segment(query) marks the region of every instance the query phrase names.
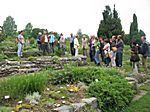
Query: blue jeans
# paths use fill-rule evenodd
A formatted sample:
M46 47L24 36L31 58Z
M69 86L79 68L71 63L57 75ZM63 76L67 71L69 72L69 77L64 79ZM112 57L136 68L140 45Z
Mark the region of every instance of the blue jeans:
M112 60L108 57L105 57L104 60L104 64L105 62L106 66L110 66L109 65L111 61Z
M122 65L122 57L123 53L121 52L117 52L116 55L116 65L117 67L121 67Z
M19 57L22 56L23 48L23 44L19 43L18 43L18 49L17 54Z
M97 50L94 57L96 64L99 64L100 63L100 59L99 55L101 53L98 51Z

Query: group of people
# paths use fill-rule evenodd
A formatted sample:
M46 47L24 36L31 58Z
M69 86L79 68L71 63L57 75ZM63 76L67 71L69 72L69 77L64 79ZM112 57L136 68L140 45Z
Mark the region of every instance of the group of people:
M82 36L82 40L81 38L79 42L79 36L77 35L74 36L71 32L69 39L70 47L70 54L73 56L78 56L79 47L82 51L82 53L83 55L88 57L89 55L91 63L92 62L95 62L96 65L100 65L103 63L106 65L104 66L120 67L122 66L123 52L124 47L124 43L122 39L121 35L114 36L113 35L111 39L106 38L104 39L101 37L90 36L89 38L85 35ZM48 34L45 30L42 35L42 33L40 32L38 33L37 38L37 44L39 51L42 51L44 55L45 54L53 53L55 52L54 47L57 46L58 50L61 50L63 56L64 54L65 56L66 43L66 39L61 32L60 37L56 39L53 32L49 35ZM135 65L139 65L138 63L140 60L139 54L142 54L142 61L144 68L144 69L147 74L147 60L149 48L147 42L146 43L146 38L147 37L143 36L141 38L142 43L141 46L137 45L136 41L134 40L131 41L131 56L130 61L132 64L133 68L135 68ZM17 39L18 41L18 49L17 54L20 58L22 56L22 52L24 44L24 42L23 31L20 31ZM101 56L101 60L100 58Z

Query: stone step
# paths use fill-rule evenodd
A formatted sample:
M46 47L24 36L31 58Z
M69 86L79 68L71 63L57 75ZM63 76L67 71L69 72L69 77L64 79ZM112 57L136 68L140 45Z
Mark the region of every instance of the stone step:
M39 67L37 65L32 63L33 64L22 64L21 63L20 68L32 68Z
M41 70L40 68L32 68L28 69L19 69L19 73L30 73Z

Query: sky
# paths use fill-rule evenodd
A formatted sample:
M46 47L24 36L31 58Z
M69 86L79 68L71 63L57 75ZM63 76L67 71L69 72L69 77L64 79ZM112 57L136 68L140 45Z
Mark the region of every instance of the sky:
M80 30L81 28L82 33L90 35L96 35L100 21L101 20L103 19L102 13L104 10L106 5L109 5L113 11L113 7L115 3L116 9L118 12L125 33L129 33L130 25L130 24L133 20L133 16L134 12L137 16L138 20L138 28L143 30L146 34L147 39L150 41L150 29L149 31L150 23L150 0L1 0L0 15L0 25L3 25L3 23L7 16L12 16L17 24L18 30L20 30L24 29L26 24L30 22L32 24L34 28L38 27L39 28L44 28L49 30L47 31L55 31L59 33L63 33L65 35L69 37L70 33L76 34L79 28Z

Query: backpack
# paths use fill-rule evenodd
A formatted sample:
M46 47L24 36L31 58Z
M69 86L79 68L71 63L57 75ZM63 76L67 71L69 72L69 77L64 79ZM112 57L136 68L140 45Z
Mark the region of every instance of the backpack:
M15 41L18 45L19 39L18 41L18 37L16 37Z

